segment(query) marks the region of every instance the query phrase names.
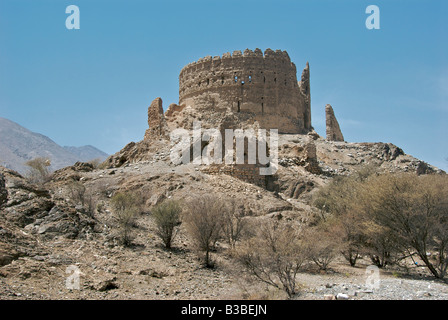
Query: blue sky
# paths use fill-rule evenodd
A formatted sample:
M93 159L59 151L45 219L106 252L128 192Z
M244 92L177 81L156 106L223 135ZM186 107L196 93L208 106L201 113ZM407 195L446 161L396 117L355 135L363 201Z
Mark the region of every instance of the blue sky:
M178 102L178 74L183 66L201 57L250 48L287 50L298 71L298 77L309 60L311 76L312 123L319 135L325 136L324 106L328 103L333 106L346 140L352 142L392 142L409 154L444 169L448 170L448 72L448 1L378 0L325 1L321 0L238 0L145 1L135 0L106 1L94 0L0 0L0 116L10 119L31 130L47 135L59 144L77 146L91 144L109 153L116 152L129 142L141 140L147 127L146 110L155 97L162 97L165 110L169 104ZM65 27L66 7L73 4L80 8L80 30L69 30ZM380 30L367 30L365 8L372 3L380 8Z

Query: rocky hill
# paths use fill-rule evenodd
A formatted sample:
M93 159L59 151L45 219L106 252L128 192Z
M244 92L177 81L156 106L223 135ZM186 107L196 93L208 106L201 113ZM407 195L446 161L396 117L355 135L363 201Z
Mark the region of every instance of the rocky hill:
M92 146L76 147L62 147L46 136L31 131L10 120L4 118L0 118L0 165L14 170L24 174L28 171L24 163L27 161L37 157L45 157L50 158L52 164L51 169L55 170L72 165L78 161L88 161L97 158L104 160L108 155Z
M217 172L210 173L204 165L184 164L176 165L170 160L169 115L163 113L160 100L155 100L148 109L149 127L142 141L130 144L106 160L102 169L95 169L88 163L80 163L55 171L50 182L40 186L30 184L17 172L0 167L0 299L260 299L285 299L283 294L244 277L243 267L235 261L225 242L219 241L213 253L218 268L212 269L204 268L198 259L190 238L182 224L172 250L165 249L156 234L156 227L151 217L151 208L167 199L190 200L201 195L211 194L241 201L250 219L256 221L281 220L304 228L313 221L316 211L310 200L312 195L336 176L347 175L368 164L383 172L415 172L419 174L442 172L436 168L404 153L399 147L389 143L358 143L326 140L313 131L308 134L280 134L279 139L279 169L265 187L248 182L243 178ZM448 286L433 280L427 281L428 271L414 266L411 279L397 276L396 270L382 269L383 290L373 291L365 286L364 271L370 261L361 259L358 268L351 268L339 260L330 271L323 274L311 268L298 277L302 287L299 299L322 299L339 297L345 299L448 299ZM119 192L134 192L138 194L143 208L133 228L134 235L131 246L125 247L119 243L116 232L116 222L111 205L111 197ZM67 286L67 280L74 270L80 271L80 288L74 289ZM190 123L193 110L183 115L175 111L177 121ZM74 198L75 187L83 189L82 198Z

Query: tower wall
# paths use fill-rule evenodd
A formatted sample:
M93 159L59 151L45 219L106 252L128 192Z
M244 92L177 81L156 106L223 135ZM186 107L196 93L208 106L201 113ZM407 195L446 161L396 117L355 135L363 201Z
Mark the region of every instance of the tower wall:
M296 66L291 61L286 51L267 49L264 53L259 49L252 51L247 49L242 53L238 51L214 57L209 56L189 64L182 69L179 76L179 104L199 109L204 108L213 108L217 111L231 110L235 114L243 114L251 116L260 124L260 128L269 129L277 129L282 133L304 133L311 129L309 95L309 79L302 79L298 83ZM302 85L307 86L307 90L300 89Z

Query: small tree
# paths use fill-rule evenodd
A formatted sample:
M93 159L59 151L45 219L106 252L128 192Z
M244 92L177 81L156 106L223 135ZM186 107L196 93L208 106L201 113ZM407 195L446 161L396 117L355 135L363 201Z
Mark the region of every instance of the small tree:
M223 218L222 213L225 209L225 204L222 200L210 195L206 195L196 198L188 203L185 211L184 220L187 230L195 243L197 249L205 253L205 265L210 268L215 267L210 257L210 252L215 247L216 243L221 236Z
M120 235L121 242L125 245L129 245L132 241L132 228L134 227L137 216L140 211L140 199L133 193L128 192L126 193L118 193L114 195L111 199L111 204L115 217L117 221Z
M28 170L27 178L30 182L35 183L41 184L49 181L50 177L50 173L49 168L51 165L51 161L47 158L39 157L25 162L25 165L29 167L29 172Z
M290 299L297 293L297 289L296 277L302 266L306 260L306 252L297 230L289 225L283 225L278 221L267 221L266 223L260 224L257 228L255 236L243 242L243 244L238 250L238 260L245 266L249 273L262 282L286 292Z
M355 267L358 260L364 253L365 250L366 238L364 226L362 223L362 215L357 212L350 212L345 215L330 220L331 225L331 230L333 237L339 238L339 249L344 258L349 262L350 266Z
M322 218L316 224L326 224L331 230L331 235L339 240L339 249L346 260L354 267L356 264L357 260L364 251L366 243L365 225L366 219L362 200L365 181L376 173L376 168L368 166L350 176L336 177L325 187L320 190L315 194L313 203L320 210Z
M162 240L166 248L170 249L175 236L176 235L177 227L180 223L180 214L182 209L178 201L172 200L166 200L152 210L152 217L156 223L157 229L157 234Z
M447 272L448 264L448 177L444 175L430 175L400 174L396 175L386 174L371 180L366 189L366 211L371 216L374 223L380 226L394 237L395 243L401 246L403 252L410 248L414 249L430 271L437 278L444 278Z
M304 247L306 252L307 258L314 262L320 270L327 271L329 264L336 258L336 254L340 247L340 242L328 228L328 225L322 224L306 231L303 236L304 240Z
M372 263L378 267L382 268L388 265L393 265L402 258L403 248L397 235L397 234L390 229L377 223L373 219L371 215L370 219L366 220L363 226L363 232L366 238L363 251L370 256Z

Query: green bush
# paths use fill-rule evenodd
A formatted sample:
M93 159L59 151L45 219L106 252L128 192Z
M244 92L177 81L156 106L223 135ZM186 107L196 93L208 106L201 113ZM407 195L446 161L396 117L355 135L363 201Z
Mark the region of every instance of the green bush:
M137 216L140 212L141 208L141 201L139 197L134 193L127 192L125 193L118 193L114 195L111 199L111 206L118 225L118 229L120 234L120 238L123 245L129 245L132 241L132 228L134 227Z
M171 248L172 243L177 232L177 227L180 223L180 214L182 210L181 206L178 201L172 200L168 200L155 207L152 211L152 217L156 223L157 229L157 234L162 240L166 248Z

